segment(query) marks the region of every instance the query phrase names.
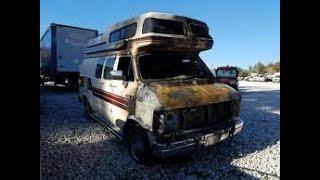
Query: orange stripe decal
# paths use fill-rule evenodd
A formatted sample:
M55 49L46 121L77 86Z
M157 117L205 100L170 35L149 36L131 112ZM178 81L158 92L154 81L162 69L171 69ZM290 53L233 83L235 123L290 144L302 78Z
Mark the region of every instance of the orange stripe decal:
M119 107L125 110L129 110L128 109L129 100L127 98L110 93L97 88L93 88L93 94L97 97L101 99Z

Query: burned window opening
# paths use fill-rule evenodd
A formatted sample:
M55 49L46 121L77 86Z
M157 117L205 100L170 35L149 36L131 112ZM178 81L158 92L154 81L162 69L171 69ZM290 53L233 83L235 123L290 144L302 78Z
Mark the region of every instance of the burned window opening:
M208 27L200 25L194 24L189 24L191 30L194 35L194 36L199 37L211 38L209 34L209 30Z
M142 33L147 33L152 32L157 33L172 34L181 35L185 35L185 27L183 23L181 22L169 20L160 19L152 18L148 18L144 21Z
M139 57L139 67L141 78L145 80L155 79L159 80L160 79L190 79L197 78L201 79L211 77L213 78L213 76L206 66L202 61L199 56L195 55L182 54L174 53L154 53L145 55Z
M134 77L131 65L131 57L120 57L119 59L118 68L116 69L121 70L123 71L123 76L125 81L134 81Z

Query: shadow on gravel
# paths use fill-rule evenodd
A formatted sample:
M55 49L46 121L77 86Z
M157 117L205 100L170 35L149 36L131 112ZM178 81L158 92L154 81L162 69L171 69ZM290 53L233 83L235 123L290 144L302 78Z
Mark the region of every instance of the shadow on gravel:
M78 87L73 87L59 86L61 85L57 86L46 85L39 87L46 90L47 90L51 92L61 93L72 92L70 93L78 92Z
M238 167L232 164L233 159L234 160L265 149L270 146L275 145L280 139L280 115L259 109L261 107L267 106L272 108L279 109L279 90L273 90L275 91L241 92L243 99L250 98L258 98L254 103L246 101L242 101L241 117L244 121L244 128L242 132L236 136L208 148L202 148L193 153L158 160L148 166L136 164L130 157L124 145L123 145L113 137L104 141L95 143L88 143L84 142L74 145L66 144L54 145L45 141L41 146L45 146L46 156L41 152L41 170L43 178L51 177L68 178L94 179L97 177L104 179L136 179L140 178L163 179L206 178L223 179L259 179L256 177L242 170L251 171L259 174L264 177L281 178L267 172L262 172L258 169L252 170L245 167Z

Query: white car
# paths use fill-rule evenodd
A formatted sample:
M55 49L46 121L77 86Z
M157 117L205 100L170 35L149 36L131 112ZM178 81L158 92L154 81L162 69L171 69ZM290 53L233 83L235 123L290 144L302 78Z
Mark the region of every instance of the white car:
M264 82L266 78L265 77L263 74L260 74L253 78L254 81L263 82Z
M276 75L276 76L272 78L272 82L279 83L280 83L280 75Z
M280 73L277 73L273 76L272 81L272 82L279 83L280 83Z

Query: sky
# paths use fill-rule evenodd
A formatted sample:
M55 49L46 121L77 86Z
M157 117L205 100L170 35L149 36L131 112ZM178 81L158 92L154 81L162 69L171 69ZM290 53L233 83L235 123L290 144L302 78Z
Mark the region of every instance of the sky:
M200 56L208 66L235 65L243 68L247 68L258 62L266 63L275 62L280 60L280 4L279 0L199 0L124 0L95 0L91 1L85 0L40 0L40 38L45 31L49 27L50 23L58 23L86 28L96 29L101 33L105 32L108 26L126 19L151 11L169 13L186 16L206 22L208 24L210 33L214 40L213 48L200 53Z

